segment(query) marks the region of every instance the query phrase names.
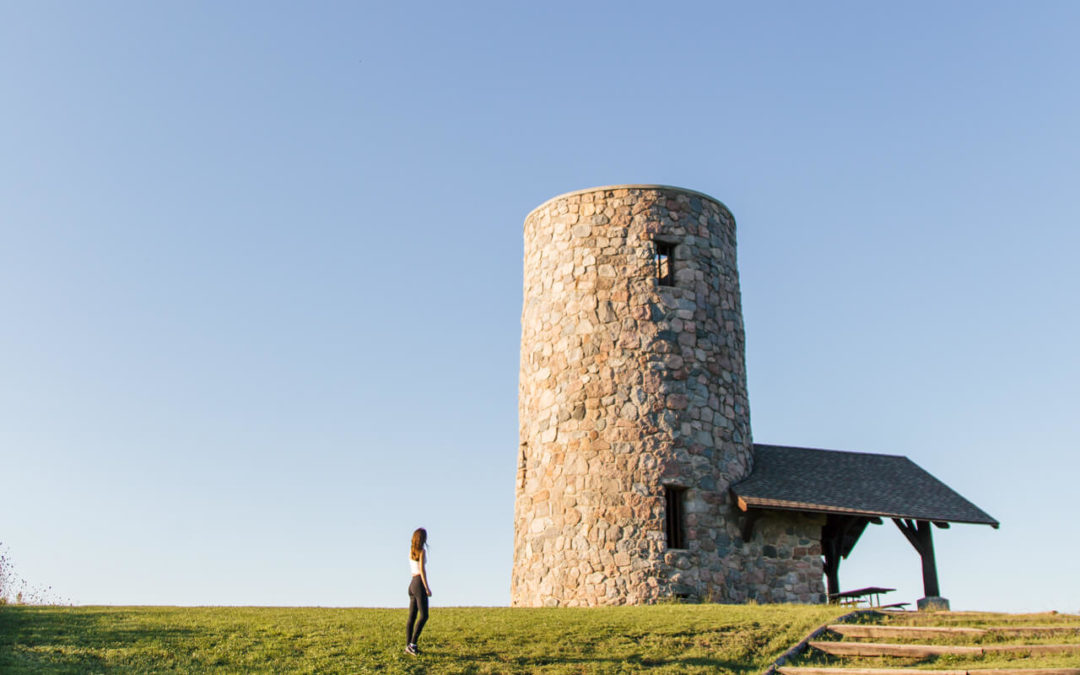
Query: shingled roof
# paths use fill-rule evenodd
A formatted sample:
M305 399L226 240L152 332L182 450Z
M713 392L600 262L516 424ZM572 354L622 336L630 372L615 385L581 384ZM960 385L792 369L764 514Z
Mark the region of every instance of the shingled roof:
M944 522L987 524L997 528L1000 523L904 456L885 455L769 445L754 444L754 465L750 475L730 489L748 507L899 518Z

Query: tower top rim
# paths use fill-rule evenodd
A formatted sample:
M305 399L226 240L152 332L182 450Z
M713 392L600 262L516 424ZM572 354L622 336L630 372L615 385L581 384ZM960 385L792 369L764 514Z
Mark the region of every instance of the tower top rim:
M538 205L525 216L526 221L534 213L554 201L581 194L622 189L640 189L672 191L693 196L697 196L706 199L719 205L730 213L730 209L721 201L703 192L676 186L660 184L615 184L613 185L605 185L570 191L551 197Z

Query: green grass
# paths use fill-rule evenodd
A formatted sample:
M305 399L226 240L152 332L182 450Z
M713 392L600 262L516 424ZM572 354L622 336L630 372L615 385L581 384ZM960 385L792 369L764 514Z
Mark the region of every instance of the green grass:
M706 605L664 605L645 607L571 609L433 608L420 643L424 653L418 658L403 654L405 609L86 607L0 606L0 673L140 673L144 672L329 673L629 673L647 670L658 673L757 673L819 625L832 621L842 613L837 607L786 605L756 606Z

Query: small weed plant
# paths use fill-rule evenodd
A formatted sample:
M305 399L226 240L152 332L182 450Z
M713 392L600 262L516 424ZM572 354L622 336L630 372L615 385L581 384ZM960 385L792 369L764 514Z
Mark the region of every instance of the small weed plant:
M12 557L7 546L0 541L0 605L14 604L19 605L39 605L60 604L60 600L56 598L52 588L40 586L31 585L18 573Z

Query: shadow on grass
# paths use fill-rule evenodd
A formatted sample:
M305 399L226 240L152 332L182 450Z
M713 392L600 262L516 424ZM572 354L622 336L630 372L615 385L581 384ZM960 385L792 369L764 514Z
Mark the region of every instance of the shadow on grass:
M68 607L38 607L0 606L0 672L87 672L88 667L105 668L101 655L108 651L145 648L151 646L159 649L165 644L173 644L190 640L201 632L194 629L169 626L156 623L124 627L127 616L123 611Z
M619 658L585 654L544 657L522 657L507 659L503 655L493 652L466 654L440 654L436 652L428 652L433 657L444 658L449 661L465 664L490 665L507 664L516 672L530 672L534 669L549 667L564 667L578 669L582 672L592 672L594 667L600 672L608 672L608 667L627 666L637 669L646 670L660 667L677 668L703 668L730 673L749 673L761 670L744 662L739 662L713 657L677 657L652 659L635 655Z

